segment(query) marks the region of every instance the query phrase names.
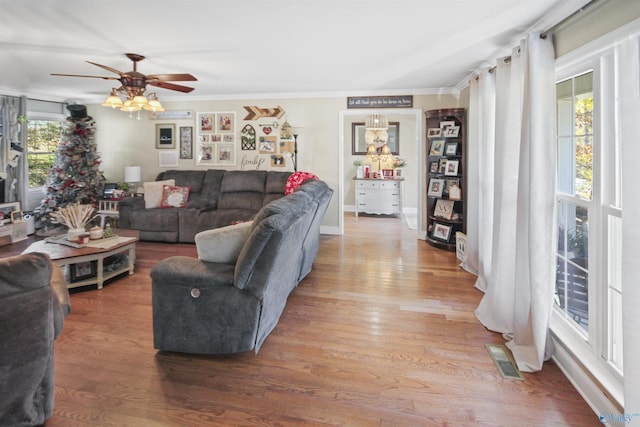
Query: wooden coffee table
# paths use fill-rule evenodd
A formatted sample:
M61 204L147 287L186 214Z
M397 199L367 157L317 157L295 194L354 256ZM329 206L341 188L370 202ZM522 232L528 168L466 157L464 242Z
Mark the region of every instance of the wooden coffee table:
M134 273L136 243L139 239L139 231L119 229L114 231L115 237L91 241L83 247L77 248L61 244L48 242L43 240L32 243L23 253L40 252L48 254L54 264L61 266L68 266L69 270L67 277L67 287L72 288L96 284L98 289L102 289L104 282L127 271L130 275ZM104 260L109 257L121 253L128 253L128 262L111 271L104 272Z

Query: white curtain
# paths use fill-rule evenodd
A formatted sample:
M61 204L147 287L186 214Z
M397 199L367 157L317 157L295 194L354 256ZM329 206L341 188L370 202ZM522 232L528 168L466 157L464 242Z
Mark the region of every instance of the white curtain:
M520 370L530 372L540 370L545 359L550 356L548 328L553 303L556 165L555 109L554 55L551 40L540 38L539 33L531 33L514 51L510 59L499 59L495 74L495 134L493 139L482 141L484 145L480 150L486 158L490 157L495 161L487 163L470 192L477 191L483 203L478 204L479 229L491 231L490 235L479 230L479 264L477 288L486 292L476 312L476 317L489 329L504 334Z
M490 257L480 257L480 252L487 253L483 250L491 244L491 223L490 214L492 193L492 178L486 176L486 171L491 169L493 162L493 152L495 109L495 77L487 68L470 81L470 102L468 118L467 181L468 190L466 196L467 222L467 244L465 256L462 266L465 270L479 276L489 267ZM483 291L483 285L477 285Z

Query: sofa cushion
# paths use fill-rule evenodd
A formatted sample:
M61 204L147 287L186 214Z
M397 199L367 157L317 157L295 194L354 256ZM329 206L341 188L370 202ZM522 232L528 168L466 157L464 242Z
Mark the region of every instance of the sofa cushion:
M267 173L266 171L226 171L222 180L220 191L224 193L235 192L252 192L265 193L265 185Z
M292 174L288 177L285 188L285 193L286 195L290 194L301 185L305 181L311 179L317 180L319 178L312 173L299 171Z
M143 182L144 193L145 209L150 209L159 207L162 199L163 189L164 185L175 185L175 179L168 179L168 180L148 182Z
M182 208L186 206L189 198L190 188L189 186L176 186L164 185L162 197L160 205L161 208L167 208L171 207Z
M199 259L209 262L226 263L235 263L251 229L251 222L237 223L239 224L204 231L196 234L195 239L196 246Z

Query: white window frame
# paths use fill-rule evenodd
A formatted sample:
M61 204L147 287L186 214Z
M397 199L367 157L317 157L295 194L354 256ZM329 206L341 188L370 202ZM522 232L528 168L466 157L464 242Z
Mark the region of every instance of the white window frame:
M40 187L29 187L27 190L27 201L26 206L22 206L24 210L31 210L37 207L46 194L46 186L42 186ZM27 120L34 120L57 121L64 122L65 118L64 114L40 112L27 112ZM27 175L29 172L28 170L29 166L27 162Z
M608 216L621 217L620 198L620 170L613 176L611 168L620 168L613 153L620 143L617 132L619 125L618 107L616 98L615 65L615 41L618 35L614 32L560 58L556 62L556 82L593 71L594 116L593 121L593 195L591 201L582 201L589 206L589 331L588 335L567 319L560 310L553 309L550 327L558 348L554 357L569 378L592 406L601 409L611 404L608 393L617 405L624 405L624 384L622 372L610 361L611 349L608 343L610 331L608 272ZM602 147L608 140L611 146ZM557 200L564 200L560 194ZM612 200L604 200L604 195ZM618 193L612 190L617 187Z

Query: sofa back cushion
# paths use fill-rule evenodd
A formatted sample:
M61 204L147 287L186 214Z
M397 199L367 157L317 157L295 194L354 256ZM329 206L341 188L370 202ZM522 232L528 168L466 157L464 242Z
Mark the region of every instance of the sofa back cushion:
M205 171L197 170L170 170L160 173L156 180L163 180L174 179L176 186L183 187L190 187L190 193L201 193L205 175Z
M258 211L262 206L264 196L266 176L266 171L226 171L222 179L218 201L217 209L244 209Z
M221 187L222 179L226 171L224 170L210 169L205 172L203 183L201 190L199 193L192 192L187 207L201 209L203 208L216 209Z
M285 195L286 184L291 172L285 172L269 171L267 174L263 204L264 205Z

